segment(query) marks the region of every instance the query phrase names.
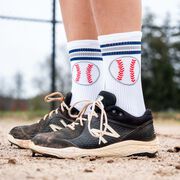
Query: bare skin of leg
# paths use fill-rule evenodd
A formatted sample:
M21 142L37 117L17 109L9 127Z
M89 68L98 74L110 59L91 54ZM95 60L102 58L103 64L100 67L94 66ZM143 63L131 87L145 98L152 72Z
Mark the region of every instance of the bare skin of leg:
M97 38L97 33L95 23L94 21L91 7L90 2L89 0L60 0L61 9L63 18L64 25L68 41L79 40L88 40L86 39L96 40Z
M125 32L136 31L140 31L141 29L141 0L90 0L93 13L98 33L98 35L104 35L108 34Z

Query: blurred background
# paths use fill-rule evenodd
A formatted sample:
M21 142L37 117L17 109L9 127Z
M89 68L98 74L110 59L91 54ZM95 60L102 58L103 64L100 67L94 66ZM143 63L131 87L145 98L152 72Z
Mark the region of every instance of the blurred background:
M44 95L55 90L65 93L71 90L71 79L70 68L66 48L66 38L63 25L58 1L54 0L0 0L0 117L5 115L26 113L30 116L42 115L49 107L43 100ZM143 36L142 73L143 87L146 104L146 106L151 108L155 112L168 113L177 115L180 110L180 0L142 0L143 6Z

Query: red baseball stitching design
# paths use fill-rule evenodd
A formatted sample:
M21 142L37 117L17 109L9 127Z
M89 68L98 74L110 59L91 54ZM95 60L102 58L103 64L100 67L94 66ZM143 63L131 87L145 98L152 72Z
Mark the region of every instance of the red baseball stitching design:
M80 68L79 64L75 64L76 70L77 72L75 81L78 82L79 82L81 74Z
M86 72L88 83L93 83L92 77L91 73L92 73L93 64L88 64L86 71Z
M134 59L132 59L130 65L130 74L131 82L135 83L133 82L137 81L135 79L135 66L136 60Z
M117 80L122 80L124 75L124 68L122 60L120 59L121 60L116 60L116 61L118 65L119 72L118 73Z

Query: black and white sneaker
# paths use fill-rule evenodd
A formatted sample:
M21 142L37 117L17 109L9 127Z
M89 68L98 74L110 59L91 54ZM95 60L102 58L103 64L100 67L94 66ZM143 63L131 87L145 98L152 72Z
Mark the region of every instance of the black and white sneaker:
M39 134L32 139L30 144L30 148L34 152L36 152L61 158L71 158L89 156L97 156L101 157L106 156L127 156L137 154L155 155L158 150L157 143L157 139L154 130L152 114L150 110L146 110L146 112L140 117L135 117L129 114L123 110L119 107L115 106L116 102L116 96L106 91L101 91L96 101L88 103L83 112L87 109L88 106L91 106L91 111L88 116L84 116L83 113L78 117L76 121L69 125L65 128L58 132L53 132L49 133Z
M22 148L29 148L29 143L31 139L39 133L44 133L58 131L65 127L76 119L77 115L72 116L69 111L70 109L70 105L72 94L68 93L65 99L62 94L58 92L55 92L45 97L45 102L59 101L61 102L59 107L55 110L51 111L50 113L45 115L38 123L35 123L31 125L18 126L11 129L8 135L8 140L13 144L18 146ZM74 108L72 109L71 107L71 113L73 114L77 114L80 112Z

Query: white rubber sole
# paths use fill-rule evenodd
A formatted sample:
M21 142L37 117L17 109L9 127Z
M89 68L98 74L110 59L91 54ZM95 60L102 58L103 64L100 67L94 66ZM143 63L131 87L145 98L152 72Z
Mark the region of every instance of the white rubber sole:
M7 136L9 142L22 148L29 149L29 145L31 141L32 140L23 140L14 138L12 135L8 134L8 138Z
M129 156L135 154L156 154L158 151L158 140L156 139L151 141L146 142L144 141L140 141L130 140L117 143L107 146L101 148L93 149L84 149L73 147L64 148L60 149L54 148L49 148L36 145L31 141L30 144L30 148L33 152L37 152L37 153L49 155L54 156L60 158L72 158L90 156L96 156L100 157L115 156L121 156L119 157Z

